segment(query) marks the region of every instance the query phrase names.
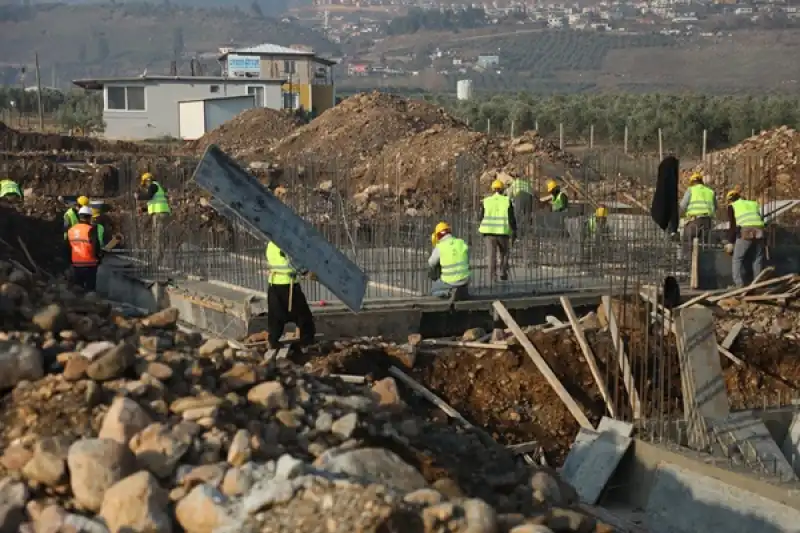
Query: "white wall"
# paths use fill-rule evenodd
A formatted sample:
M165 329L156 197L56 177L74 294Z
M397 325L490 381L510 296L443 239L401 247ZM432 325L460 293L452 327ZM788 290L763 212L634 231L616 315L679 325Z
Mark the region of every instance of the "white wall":
M179 137L185 140L195 140L202 136L206 132L205 119L205 110L204 101L198 100L199 101L179 102Z

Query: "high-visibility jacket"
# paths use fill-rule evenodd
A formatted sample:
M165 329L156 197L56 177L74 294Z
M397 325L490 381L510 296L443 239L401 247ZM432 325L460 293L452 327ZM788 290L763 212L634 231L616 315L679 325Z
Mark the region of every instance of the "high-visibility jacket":
M731 204L734 214L736 225L745 228L764 228L765 224L760 212L760 207L757 201L739 199Z
M464 240L453 237L451 237L438 243L436 247L439 251L439 260L441 271L441 281L450 284L456 284L470 277L470 272L468 252L469 248Z
M11 180L8 179L0 181L0 197L4 197L11 194L15 194L22 197L22 193L20 188L18 184Z
M527 180L519 179L514 179L508 189L508 196L512 198L516 197L520 194L528 194L532 195L533 193L531 185Z
M157 214L164 213L169 214L171 211L168 201L165 189L157 182L154 181L151 183L157 187L157 191L148 202L147 206L148 210L148 214Z
M71 207L65 212L63 216L65 232L64 233L64 239L66 240L68 237L67 229L68 230L79 222L79 221L76 209Z
M80 267L88 267L97 266L98 262L96 251L93 243L90 237L90 232L93 226L80 222L68 230L68 240L71 250L71 261L73 266Z
M690 195L690 200L685 213L687 217L713 217L715 214L715 193L712 189L702 184L697 184L689 187Z
M510 201L509 197L499 194L494 194L483 199L483 207L484 211L483 218L479 227L479 233L483 234L500 235L511 235L511 228L508 213L510 205Z
M565 210L567 206L567 198L565 194L560 190L559 193L551 199L551 206L552 212L559 212Z
M283 255L279 247L270 241L266 249L266 257L270 271L269 278L269 284L278 285L289 285L295 282L295 270L291 265L289 259Z
M104 227L103 225L99 223L95 223L94 226L96 228L97 236L99 242L102 247L106 244L104 238Z

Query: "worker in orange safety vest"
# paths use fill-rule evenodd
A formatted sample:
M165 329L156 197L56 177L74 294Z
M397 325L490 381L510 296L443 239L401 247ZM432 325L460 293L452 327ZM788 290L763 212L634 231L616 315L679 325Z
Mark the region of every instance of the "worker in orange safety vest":
M85 206L78 210L78 223L72 226L67 233L67 239L74 281L88 291L95 291L97 271L100 262L102 251L100 243L98 239L96 227L91 224L92 218L92 208Z

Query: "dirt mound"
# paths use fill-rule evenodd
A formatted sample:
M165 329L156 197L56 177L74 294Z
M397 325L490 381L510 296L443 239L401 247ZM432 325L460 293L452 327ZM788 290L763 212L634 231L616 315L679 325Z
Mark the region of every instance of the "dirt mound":
M67 266L67 261L63 238L63 214L66 208L65 204L55 199L39 198L28 198L21 204L12 200L0 199L0 245L3 249L2 257L16 260L30 270L34 269L23 250L18 239L22 239L33 259L39 267L52 272L61 271Z
M18 131L0 122L0 150L24 152L39 151L94 151L97 141L90 139L52 134L31 133Z
M245 111L198 139L189 143L188 148L201 152L210 144L215 144L235 157L247 157L253 154L261 153L271 145L287 136L306 122L288 112L266 108L255 108Z
M93 166L87 165L80 169L73 168L44 159L31 157L12 158L7 164L6 174L9 178L18 182L23 189L32 189L35 195L40 196L74 195L81 194L98 197L116 196L119 192L119 175L116 167L109 165Z

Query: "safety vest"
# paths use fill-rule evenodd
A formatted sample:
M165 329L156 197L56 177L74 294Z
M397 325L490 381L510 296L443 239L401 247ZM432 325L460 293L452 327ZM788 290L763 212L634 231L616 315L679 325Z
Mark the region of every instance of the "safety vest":
M73 266L80 267L88 267L97 266L98 262L95 250L89 234L92 228L89 224L80 222L68 230L68 240L71 250L71 259Z
M105 246L104 235L104 227L102 224L96 223L95 222L94 226L96 229L98 239L101 246Z
M295 282L294 276L295 270L291 265L289 259L282 255L280 248L271 241L266 248L266 257L270 271L269 278L269 284L276 285L289 285Z
M747 228L763 228L765 225L762 217L760 213L760 208L757 201L739 199L731 204L734 212L735 221L737 226Z
M468 252L469 248L464 240L453 237L451 237L439 242L436 247L439 252L439 261L441 269L441 281L450 284L455 284L462 281L470 276Z
M713 189L701 184L690 186L690 199L686 211L686 217L712 217L715 213L715 207L714 203L715 195Z
M4 197L11 194L15 194L21 197L22 195L19 185L15 182L11 180L2 180L0 183L0 197Z
M148 209L148 214L157 214L164 213L169 214L171 211L167 198L165 189L157 182L155 181L151 183L157 187L157 191L149 201L147 205Z
M514 179L508 189L508 196L512 197L512 198L524 193L525 194L533 195L531 184L527 180L519 179Z
M558 212L563 211L566 207L566 203L567 199L565 194L560 191L556 196L552 198L551 202L551 206L552 212Z
M495 194L483 199L484 215L478 230L480 234L505 235L511 235L511 228L508 218L508 214L510 203L509 197L499 194Z
M597 227L597 217L593 215L589 218L587 222L587 227L588 233L591 237L595 234Z

